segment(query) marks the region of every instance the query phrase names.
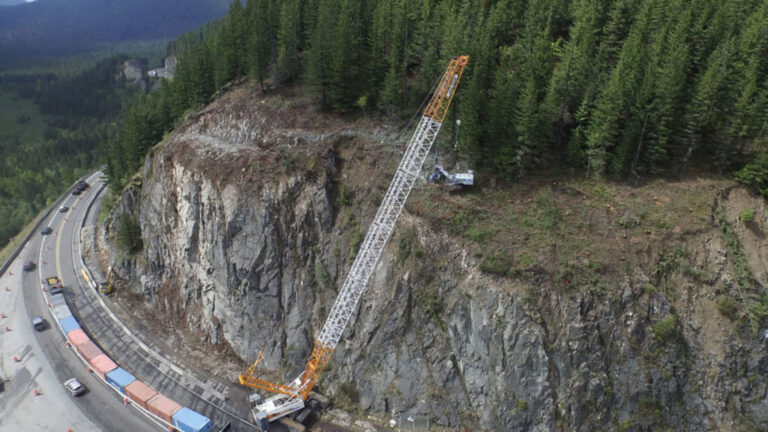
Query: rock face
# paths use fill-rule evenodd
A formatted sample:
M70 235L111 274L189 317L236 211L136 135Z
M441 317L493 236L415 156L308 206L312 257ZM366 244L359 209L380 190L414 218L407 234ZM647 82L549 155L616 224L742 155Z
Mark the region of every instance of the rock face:
M417 214L405 211L322 381L322 392L371 411L427 414L438 424L475 430L534 431L649 430L659 427L694 431L768 429L768 356L759 339L737 321L733 323L718 313L715 298L735 279L717 226L685 235L691 267L707 269L707 276L694 280L678 271L670 277L681 289L672 297L654 288L652 269L639 267L618 278L612 296L592 290L563 291L556 275L539 268L514 277L492 276L480 270L480 259L462 239L434 227ZM120 215L129 212L142 224L143 251L131 257L113 249L112 262L118 273L156 309L182 317L191 329L201 330L208 342L228 343L239 356L251 362L259 349L265 354L264 366L294 376L302 369L370 220L400 155L387 130L340 124L301 105L236 89L218 100L168 137L148 158L139 183L129 188L113 212L107 230L118 230Z

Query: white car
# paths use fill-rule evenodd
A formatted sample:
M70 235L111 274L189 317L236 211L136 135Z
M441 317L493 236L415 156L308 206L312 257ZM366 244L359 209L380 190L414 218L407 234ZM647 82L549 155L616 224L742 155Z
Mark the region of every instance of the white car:
M82 394L86 391L86 387L82 384L75 378L71 378L64 383L65 386L70 392L73 396L78 396Z

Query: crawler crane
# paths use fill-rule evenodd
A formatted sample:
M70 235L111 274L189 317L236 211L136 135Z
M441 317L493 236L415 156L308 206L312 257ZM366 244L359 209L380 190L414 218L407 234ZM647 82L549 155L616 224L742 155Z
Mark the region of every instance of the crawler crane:
M336 346L362 294L394 227L433 143L437 136L469 58L468 56L460 56L452 59L437 86L408 145L393 179L361 246L329 315L318 337L304 371L291 383L284 385L273 383L256 378L256 368L263 355L239 377L240 384L250 387L276 393L262 402L252 398L254 418L264 430L269 422L302 409L312 389L316 385Z

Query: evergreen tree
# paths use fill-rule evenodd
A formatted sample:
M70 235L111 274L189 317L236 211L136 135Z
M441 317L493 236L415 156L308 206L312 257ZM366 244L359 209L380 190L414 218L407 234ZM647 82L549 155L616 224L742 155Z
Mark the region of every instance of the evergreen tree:
M300 69L299 53L301 38L301 32L302 18L301 14L302 6L300 0L286 0L282 2L278 31L278 53L275 84L279 84L283 81L289 81L299 76Z
M706 0L493 0L478 2L470 0L247 0L246 6L234 1L227 16L171 43L179 61L174 80L127 111L103 152L110 180L122 184L140 167L143 156L185 111L204 103L231 80L248 75L264 86L300 81L322 108L344 113L362 106L391 114L409 113L427 96L451 57L467 53L471 57L448 121L451 127L461 118L460 151L471 161L508 178L523 176L534 166L565 161L596 176L609 175L636 180L650 174L673 173L693 162L711 163L728 170L766 146L768 115L768 35L765 31L768 3L760 0L713 2ZM45 149L71 155L97 138L70 135L59 141L53 128L47 140L58 144ZM78 102L57 96L45 99L46 109L61 111ZM36 150L27 146L15 156L33 160ZM24 180L35 188L40 182Z
M360 56L360 3L355 0L341 0L341 3L330 49L331 54L330 58L329 97L330 105L337 111L342 112L349 111L359 96L358 85L361 73Z
M595 61L597 51L598 39L603 20L601 15L602 3L597 0L581 0L574 2L572 9L575 21L571 27L568 41L559 40L555 53L558 60L548 85L545 107L547 116L554 122L556 144L559 149L565 145L567 131L573 124L575 112L579 107L589 87L594 85L594 79L598 66Z
M718 101L725 98L725 85L729 75L729 70L733 49L733 38L729 38L721 43L713 53L708 58L705 71L696 84L692 99L688 107L686 116L687 122L686 128L687 142L686 150L682 158L682 165L686 169L696 149L701 146L708 152L718 156L714 161L722 171L728 163L731 151L731 143L720 134L724 129L724 113L718 111Z
M226 82L236 77L244 75L247 69L246 51L247 41L247 28L245 10L241 2L237 0L231 3L228 15L226 16L224 26L221 37L221 44L218 46L222 49L224 64L224 68L220 76L220 82Z
M246 5L246 16L248 17L249 33L247 36L247 65L250 75L259 81L260 89L264 90L264 81L268 74L268 68L272 57L271 55L273 43L274 26L273 17L270 12L274 8L269 0L249 0Z
M329 95L332 75L330 61L332 57L333 37L336 24L336 11L338 4L338 0L319 0L318 7L317 20L310 41L307 64L306 82L317 95L322 107L328 107L330 102Z

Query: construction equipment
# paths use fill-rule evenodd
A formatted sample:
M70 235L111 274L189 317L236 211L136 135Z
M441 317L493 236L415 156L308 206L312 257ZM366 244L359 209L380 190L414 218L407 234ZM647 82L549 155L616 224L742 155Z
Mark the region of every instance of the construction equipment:
M474 181L474 173L471 169L464 173L459 173L453 174L447 171L439 162L439 146L436 146L433 172L428 176L427 180L432 183L445 183L449 188L456 189L464 187L472 186ZM454 141L454 151L457 147L458 135L458 131L461 124L461 120L456 120L456 127L457 125Z
M111 279L111 275L113 274L112 266L109 266L107 273L106 281L98 284L97 289L100 293L108 295L112 293L114 289Z
M239 378L240 383L246 386L276 393L262 402L257 394L251 395L252 413L259 426L266 429L269 422L303 409L312 388L316 385L336 346L362 294L394 227L433 143L437 136L469 58L468 56L459 56L451 60L436 88L407 147L404 155L386 194L368 231L324 326L316 339L314 348L303 372L291 383L284 385L276 384L256 378L256 369L263 356L259 353L255 362Z

